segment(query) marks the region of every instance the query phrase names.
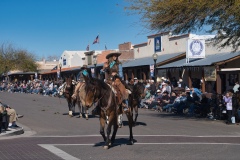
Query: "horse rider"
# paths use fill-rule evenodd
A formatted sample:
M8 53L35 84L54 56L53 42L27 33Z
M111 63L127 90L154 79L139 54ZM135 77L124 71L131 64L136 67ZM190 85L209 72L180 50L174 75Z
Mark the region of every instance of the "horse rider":
M107 62L104 66L105 72L105 76L106 82L113 86L117 93L117 96L118 104L123 104L124 110L125 111L129 110L128 109L128 96L132 89L127 86L127 84L121 79L123 78L118 75L122 75L120 73L119 66L121 63L118 58L118 57L122 54L118 52L115 52L111 53L106 56Z
M83 65L80 69L80 71L78 75L77 76L77 80L80 82L78 82L76 87L75 88L74 92L72 96L73 99L76 99L77 96L80 88L84 82L84 79L83 74L85 76L89 76L89 68L88 70L87 65Z

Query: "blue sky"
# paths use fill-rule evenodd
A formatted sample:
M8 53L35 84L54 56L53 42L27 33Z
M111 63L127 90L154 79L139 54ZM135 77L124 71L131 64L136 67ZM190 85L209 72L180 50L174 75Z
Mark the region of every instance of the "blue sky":
M5 43L13 44L14 47L18 48L25 49L34 54L39 58L51 56L60 56L64 50L85 50L88 44L90 44L90 50L104 50L105 42L108 49L117 49L119 44L126 42L132 42L132 44L139 44L147 41L147 35L150 35L154 33L144 29L139 21L140 17L136 15L128 16L124 10L124 0L0 0L0 44ZM99 33L100 43L92 45L92 43Z

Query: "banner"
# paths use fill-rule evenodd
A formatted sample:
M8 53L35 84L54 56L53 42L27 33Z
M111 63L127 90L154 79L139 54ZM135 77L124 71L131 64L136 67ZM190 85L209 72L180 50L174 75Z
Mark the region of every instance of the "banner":
M154 77L154 65L152 65L154 64L150 65L150 76L153 77Z
M122 64L119 64L119 77L123 79L123 73Z
M205 58L205 40L195 39L188 39L187 48L187 58Z
M216 81L216 70L214 66L209 66L211 67L204 67L204 75L205 81Z
M157 52L161 52L161 37L155 37L154 40L154 51Z
M57 71L57 78L60 78L60 71Z
M92 77L96 78L95 77L95 68L91 68L91 71Z
M38 75L36 71L35 74L35 79L37 79Z

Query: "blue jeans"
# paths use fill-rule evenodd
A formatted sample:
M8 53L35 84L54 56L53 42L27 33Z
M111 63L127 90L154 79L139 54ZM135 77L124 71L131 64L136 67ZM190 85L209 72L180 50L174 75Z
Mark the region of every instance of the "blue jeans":
M168 112L171 112L172 108L173 106L174 108L174 104L168 104L164 106L163 109L164 110L168 110Z

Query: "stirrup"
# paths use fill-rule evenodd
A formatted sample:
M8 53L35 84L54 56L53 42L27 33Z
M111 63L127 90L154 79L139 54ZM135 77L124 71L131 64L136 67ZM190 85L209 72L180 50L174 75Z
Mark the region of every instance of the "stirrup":
M124 113L125 112L129 110L129 107L128 106L124 106L123 109Z

